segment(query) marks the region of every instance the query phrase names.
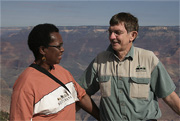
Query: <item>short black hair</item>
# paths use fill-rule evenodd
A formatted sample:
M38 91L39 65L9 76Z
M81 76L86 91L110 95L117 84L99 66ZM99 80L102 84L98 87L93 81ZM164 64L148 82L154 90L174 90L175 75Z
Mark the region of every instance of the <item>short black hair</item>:
M40 24L35 26L31 31L28 37L28 44L29 48L33 53L36 59L37 57L38 59L39 54L40 55L39 51L39 47L41 46L48 47L48 46L51 41L50 33L51 34L53 32L59 32L59 30L55 25L47 23L43 24Z
M136 17L129 13L123 12L116 14L113 16L112 17L109 22L110 26L118 25L118 24L123 22L126 29L128 33L132 31L137 31L138 33L139 28L138 19Z

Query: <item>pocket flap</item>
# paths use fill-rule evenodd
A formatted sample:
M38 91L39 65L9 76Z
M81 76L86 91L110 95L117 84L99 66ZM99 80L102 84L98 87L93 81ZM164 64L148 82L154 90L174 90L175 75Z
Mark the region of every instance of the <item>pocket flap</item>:
M110 77L108 76L103 76L99 77L99 80L101 83L106 82L110 80Z
M150 82L150 78L139 78L131 77L131 80L136 83L139 84L148 84Z

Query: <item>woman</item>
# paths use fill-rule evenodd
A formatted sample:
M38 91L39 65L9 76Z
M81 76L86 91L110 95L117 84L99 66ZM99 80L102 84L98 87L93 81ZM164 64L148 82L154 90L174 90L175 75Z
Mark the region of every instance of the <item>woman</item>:
M28 120L26 121L35 120L75 120L75 111L76 113L75 106L76 102L78 102L79 106L98 119L99 112L98 109L94 103L92 103L89 97L86 93L85 90L78 85L69 72L59 65L62 55L64 51L62 38L57 27L51 24L39 24L33 28L29 35L28 40L28 45L30 49L33 53L35 58L33 65L39 68L43 69L56 77L60 81L64 84L61 85L45 74L38 70L32 66L28 67L19 77L16 81L13 87L13 93L11 99L10 117L10 121L19 120Z

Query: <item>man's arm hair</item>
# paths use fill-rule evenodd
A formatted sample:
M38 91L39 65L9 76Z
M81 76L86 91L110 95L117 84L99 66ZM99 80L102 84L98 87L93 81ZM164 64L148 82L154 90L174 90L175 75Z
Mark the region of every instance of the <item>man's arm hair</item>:
M173 91L171 94L164 98L163 97L164 103L165 101L167 105L168 104L172 109L172 111L173 109L175 113L176 112L180 117L180 99L177 94Z

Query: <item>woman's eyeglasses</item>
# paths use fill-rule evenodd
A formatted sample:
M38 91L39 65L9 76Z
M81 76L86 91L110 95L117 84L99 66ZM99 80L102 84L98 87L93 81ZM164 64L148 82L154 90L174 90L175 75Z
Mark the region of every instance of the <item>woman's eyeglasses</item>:
M54 47L60 50L63 45L63 43L62 43L58 46L52 45L48 45L48 47Z

